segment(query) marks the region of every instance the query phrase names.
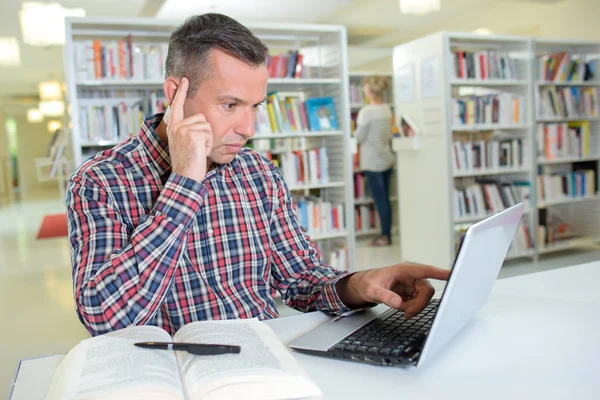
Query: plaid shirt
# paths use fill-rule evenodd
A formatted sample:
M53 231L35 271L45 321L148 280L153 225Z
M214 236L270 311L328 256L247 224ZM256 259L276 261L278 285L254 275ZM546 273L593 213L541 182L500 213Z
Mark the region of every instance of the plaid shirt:
M349 311L336 294L335 283L347 274L323 264L313 243L299 224L289 191L278 169L251 149L243 148L232 162L212 168L201 183L171 172L168 149L154 131L163 117L161 113L145 119L138 136L99 154L82 165L71 177L67 191L67 206L76 308L80 319L93 336L132 325L157 325L172 334L185 324L198 320L248 318L270 319L278 316L274 296L277 290L286 304L301 311L319 310L339 314Z

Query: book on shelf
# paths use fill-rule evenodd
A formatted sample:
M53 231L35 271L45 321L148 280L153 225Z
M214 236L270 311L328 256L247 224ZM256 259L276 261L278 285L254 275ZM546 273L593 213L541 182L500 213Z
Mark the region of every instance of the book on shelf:
M306 230L309 235L314 235L344 232L346 230L343 204L335 204L331 202L323 200L317 197L310 196L308 197L303 197L294 202L295 209L302 227Z
M455 126L471 126L477 124L490 124L513 125L527 122L526 121L525 111L526 107L526 99L524 95L509 93L497 92L499 93L485 95L456 97L452 99L452 105L453 109L451 122Z
M539 93L536 91L538 110L538 115L542 118L593 118L599 116L598 105L598 91L596 87L559 87L551 86L549 87L540 88Z
M155 326L133 326L82 341L67 354L55 372L46 399L88 398L101 399L117 398L128 399L215 399L238 398L285 399L321 396L322 392L309 378L269 327L255 319L241 320L209 321L193 322L183 327L172 337L165 331ZM181 351L147 349L134 346L135 342L178 342L235 345L241 346L241 353L207 356L200 356Z
M560 52L546 55L538 58L538 80L545 82L585 82L597 79L597 73L598 59L588 59L584 56L579 54L570 54L567 52Z
M493 50L484 50L476 52L468 51L453 51L454 60L453 64L453 74L454 78L459 79L486 80L493 79L507 80L518 79L518 74L516 61L506 52Z
M347 248L344 248L329 252L329 258L328 265L335 269L339 270L348 271Z
M306 111L305 102L301 93L291 96L286 96L276 92L270 92L267 97L267 102L257 109L255 125L256 135L267 135L281 133L297 133L308 132L312 130L308 122Z
M269 55L267 58L267 65L268 73L270 78L302 78L304 70L303 60L304 56L297 50L289 50L288 52L274 55Z
M268 151L258 152L275 163L281 170L286 183L291 186L328 183L329 179L328 163L327 148L322 147L303 151L299 150L278 154L278 160L273 159L274 154Z
M355 173L353 177L354 181L354 200L364 200L369 196L370 192L365 176L361 173Z
M92 105L79 107L79 118L80 140L87 143L96 143L100 141L108 141L110 142L121 141L137 134L140 128L144 118L144 111L141 102L130 104L124 102L114 105L104 105L98 106Z
M317 251L322 262L337 270L347 271L349 270L348 259L348 250L347 246L341 246L327 242L320 241L315 244Z
M454 172L466 172L476 170L507 168L517 168L525 165L528 143L528 139L516 138L511 139L495 140L459 141L452 142L452 156Z
M378 221L377 216L374 205L370 204L371 205L357 205L355 208L355 224L356 232L365 232L370 231L378 227Z
M453 189L453 198L454 217L458 220L468 218L483 218L492 215L524 201L524 209L528 210L530 206L530 183L527 181L519 181L507 182L496 180L479 179L472 183L459 186Z
M135 41L132 34L130 34L120 40L104 40L96 39L73 42L74 64L76 77L78 82L89 80L162 80L165 75L165 65L168 49L168 43L164 42L155 43L144 41Z
M311 131L322 131L339 130L338 120L336 114L335 105L332 97L319 97L307 99L305 102L306 112Z
M537 156L548 161L564 158L586 157L590 156L590 121L577 121L579 122L559 123L542 123L538 124L537 137Z
M538 217L539 219L537 237L538 241L537 244L538 248L544 248L561 241L572 239L576 237L577 233L566 220L566 219L559 214L549 209L540 209Z
M537 179L538 197L541 201L558 201L567 198L578 198L596 196L596 186L595 182L596 176L596 171L592 169L582 169L569 172L556 173L552 174L548 173L538 175Z

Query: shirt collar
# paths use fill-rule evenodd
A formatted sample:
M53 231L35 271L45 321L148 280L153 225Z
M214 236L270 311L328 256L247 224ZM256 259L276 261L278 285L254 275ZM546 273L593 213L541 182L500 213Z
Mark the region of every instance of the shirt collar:
M143 122L139 134L139 138L140 142L147 152L150 158L157 168L160 175L171 170L171 164L169 152L167 144L161 140L155 130L163 119L164 113L159 113L157 114L146 117Z

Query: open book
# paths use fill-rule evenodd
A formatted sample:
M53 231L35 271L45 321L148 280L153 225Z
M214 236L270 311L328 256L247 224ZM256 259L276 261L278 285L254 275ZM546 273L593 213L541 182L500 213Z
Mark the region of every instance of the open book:
M323 395L319 389L297 363L269 327L256 319L243 320L203 321L189 324L181 328L172 338L161 328L150 326L135 326L85 340L70 351L56 371L46 399L226 399L276 399L305 398ZM236 345L241 346L241 353L206 356L193 355L186 352L142 348L134 346L134 342L151 341L171 342L179 342Z

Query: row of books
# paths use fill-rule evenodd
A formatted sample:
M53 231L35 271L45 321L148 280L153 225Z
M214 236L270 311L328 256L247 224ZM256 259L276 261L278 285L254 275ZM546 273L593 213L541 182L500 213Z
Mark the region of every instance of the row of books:
M584 56L577 54L570 54L567 52L554 53L556 54L544 55L538 59L539 65L539 72L538 79L542 81L563 82L585 82L595 79L597 64L597 60L586 60Z
M515 60L509 56L507 52L491 50L486 50L477 52L463 51L457 51L453 53L454 57L453 70L454 77L460 79L475 79L479 80L496 79L502 79L506 80L519 78Z
M499 93L480 96L470 96L453 98L453 106L452 121L453 125L496 124L516 124L526 122L525 110L526 104L525 96L511 93Z
M78 81L89 80L123 80L127 79L142 80L156 80L163 79L165 75L165 64L168 48L168 43L158 43L134 42L132 35L128 36L120 40L93 40L77 41L73 43L75 61L74 64L76 69L75 73Z
M564 118L591 117L595 117L599 116L598 105L598 93L597 88L587 87L558 87L551 86L540 90L538 95L537 91L535 96L539 96L538 101L538 114L542 117L560 117Z
M454 215L456 219L467 218L482 218L491 215L522 202L525 202L525 207L529 208L530 190L530 183L526 181L502 182L494 180L477 180L476 183L453 189L454 204Z
M315 244L318 253L322 261L326 264L337 270L348 271L348 260L347 247L339 248L340 247L335 248L327 247L321 242Z
M370 231L377 228L378 222L377 215L375 209L373 205L361 205L355 207L355 226L356 232L365 232Z
M328 162L327 149L324 147L303 151L297 150L292 152L279 154L279 160L278 165L281 170L286 183L291 186L307 184L320 184L329 182Z
M353 175L354 183L354 199L359 200L363 200L367 199L370 195L370 190L367 184L366 178L365 178L364 174L360 173L356 173Z
M545 201L551 201L569 198L587 197L596 195L595 171L591 169L581 169L576 171L552 174L544 174L538 175L538 199Z
M284 96L276 92L268 93L266 105L260 106L257 111L255 125L256 134L263 135L267 135L281 133L298 133L314 131L330 131L339 129L334 103L332 97L327 97L311 98L304 101L298 96Z
M80 141L94 143L101 141L120 141L137 134L139 130L144 117L144 113L141 103L129 104L122 103L118 105L94 106L84 106L79 108L79 117Z
M344 204L334 204L316 197L303 197L294 203L295 207L300 223L305 229L309 235L323 234L344 232L346 230L344 214Z
M452 155L453 165L456 172L466 172L481 169L494 169L506 167L518 168L524 165L526 157L528 145L528 139L515 138L514 139L498 140L484 141L486 140L472 141L455 141L452 145Z
M268 73L270 78L301 78L303 75L303 60L304 56L297 50L291 50L285 53L274 55L269 55L267 58L267 65Z
M550 209L541 209L539 212L539 219L537 237L538 241L537 243L539 248L543 248L556 243L562 241L574 238L576 234L570 225L561 216Z
M582 122L556 123L552 123L538 124L537 137L537 156L549 161L552 160L570 157L588 157L590 154L590 125L589 121L580 121Z
M363 86L358 81L350 82L349 88L350 96L350 100L351 104L367 104L367 101L364 95ZM384 91L382 101L385 103L391 103L391 96L389 91Z
M509 253L508 251L507 256L514 255L518 255L518 254L533 248L533 241L530 233L530 229L528 223L521 222L518 226L513 239L509 248Z

